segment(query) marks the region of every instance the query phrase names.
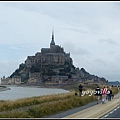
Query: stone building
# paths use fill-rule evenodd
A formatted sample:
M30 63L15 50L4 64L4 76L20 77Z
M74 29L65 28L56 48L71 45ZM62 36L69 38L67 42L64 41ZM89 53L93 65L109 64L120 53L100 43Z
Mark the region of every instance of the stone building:
M70 57L70 53L65 53L63 48L60 46L55 44L54 38L54 34L52 30L52 39L50 44L50 48L43 48L42 47L41 52L38 52L34 55L36 56L28 56L25 62L25 64L27 67L31 67L31 66L36 64L41 65L41 70L42 68L42 66L45 65L55 65L57 66L66 64L64 63L66 62L70 62L68 63L73 64L73 62L71 58Z
M34 55L36 56L28 56L26 60L25 59L25 64L26 68L31 69L32 66L38 66L39 72L30 73L29 71L29 80L30 78L29 82L30 82L32 78L32 80L35 84L35 80L37 82L43 79L43 78L48 79L49 79L49 74L46 78L46 75L42 75L41 73L45 70L46 71L49 69L46 67L53 66L55 67L52 69L55 73L59 74L59 72L60 66L64 66L65 64L65 63L73 65L73 61L71 57L70 58L70 53L65 53L64 49L60 46L55 44L54 37L54 33L52 30L52 39L50 43L50 48L43 48L42 47L41 52L38 52ZM54 79L52 75L51 79Z
M40 52L38 52L33 56L28 56L24 63L23 63L19 65L19 69L16 69L15 72L13 72L11 76L7 78L3 77L1 80L1 84L19 84L23 83L32 84L36 84L38 85L44 83L59 83L61 84L70 82L69 83L75 82L76 83L79 82L87 82L88 84L87 80L89 80L93 79L94 81L99 79L103 81L107 81L106 80L95 76L96 75L92 75L87 72L86 72L84 68L79 69L74 67L72 58L70 57L70 53L66 53L62 47L58 45L55 44L54 36L54 32L52 30L52 39L50 43L50 47L48 48L42 48ZM90 82L91 84L91 81ZM93 84L93 81L92 82Z
M21 76L21 81L26 83L28 82L30 84L38 84L42 82L43 81L49 80L49 79L53 81L54 79L54 77L52 76L59 75L60 71L61 68L62 70L65 65L73 65L73 61L71 57L70 58L70 53L66 53L62 47L58 45L55 44L54 35L54 31L52 31L52 39L50 43L50 47L48 48L42 48L40 52L38 52L33 56L27 56L27 58L24 63L23 63L19 65L19 69L15 70L11 76L9 77L11 78L6 78L6 84L8 84L8 79L13 78L15 77L13 76L19 75L20 78ZM10 81L10 85L11 84L15 82ZM65 79L64 77L61 78ZM51 74L54 73L56 73L55 74ZM5 83L5 78L4 81ZM3 84L3 79L2 82Z
M21 84L21 78L19 76L15 76L12 78L7 77L6 79L4 75L2 79L1 77L1 85L17 85Z

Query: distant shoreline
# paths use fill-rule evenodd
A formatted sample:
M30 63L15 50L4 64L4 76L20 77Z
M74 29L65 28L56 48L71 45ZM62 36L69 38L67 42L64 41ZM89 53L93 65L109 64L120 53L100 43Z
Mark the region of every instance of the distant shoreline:
M29 87L42 88L51 88L62 89L70 91L72 90L72 86L66 85L67 86L63 85L65 86L59 85L31 85L23 84L21 85L0 85L0 93L1 91L12 90L8 87L12 86L21 87Z
M51 88L62 89L66 90L71 91L74 89L72 84L70 85L71 84L67 85L57 84L58 85L52 84L54 85L31 85L25 84L21 84L19 85L0 85L0 92L8 90L12 90L8 87L12 86L21 87L29 87L42 88ZM107 84L112 85L116 85L116 83L117 82L110 82ZM118 85L120 86L120 84L117 84ZM117 83L119 83L118 81Z
M23 84L25 85L18 85L16 86L27 87L31 87L44 88L51 88L62 89L66 90L71 91L73 87L73 85L29 85Z

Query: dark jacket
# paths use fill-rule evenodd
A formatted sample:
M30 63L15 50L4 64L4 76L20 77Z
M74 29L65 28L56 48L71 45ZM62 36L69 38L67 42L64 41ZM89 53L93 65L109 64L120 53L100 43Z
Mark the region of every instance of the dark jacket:
M78 90L82 92L83 87L84 86L80 85L77 87L80 89Z
M101 90L98 86L95 90L94 95L99 96L101 95Z

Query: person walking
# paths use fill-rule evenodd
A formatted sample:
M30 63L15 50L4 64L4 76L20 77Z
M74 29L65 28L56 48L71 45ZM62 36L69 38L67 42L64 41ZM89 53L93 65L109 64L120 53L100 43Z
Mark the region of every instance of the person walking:
M108 85L106 88L105 86L106 91L108 91L109 87ZM108 95L106 95L106 100L108 100Z
M94 94L96 97L97 103L98 105L100 98L101 94L101 90L98 85L97 88L95 90Z
M78 89L79 87L79 95L81 96L82 95L82 91L83 87L82 84L79 84Z
M102 103L106 103L107 90L105 86L101 89L102 99Z
M112 91L110 88L108 88L107 93L107 97L108 101L111 101Z

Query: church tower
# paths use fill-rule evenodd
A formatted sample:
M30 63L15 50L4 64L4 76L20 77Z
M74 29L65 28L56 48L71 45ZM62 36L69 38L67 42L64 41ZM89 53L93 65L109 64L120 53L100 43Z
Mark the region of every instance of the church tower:
M54 31L52 29L52 39L50 44L50 48L52 45L55 45L54 38Z
M55 48L56 44L55 46L54 35L54 31L52 29L52 39L50 44L50 48L51 50L50 51L54 53L55 52Z

